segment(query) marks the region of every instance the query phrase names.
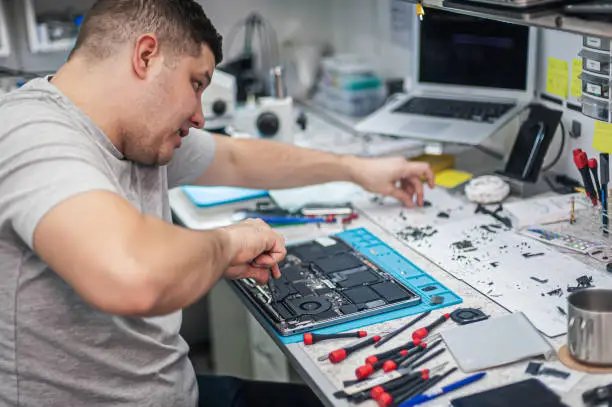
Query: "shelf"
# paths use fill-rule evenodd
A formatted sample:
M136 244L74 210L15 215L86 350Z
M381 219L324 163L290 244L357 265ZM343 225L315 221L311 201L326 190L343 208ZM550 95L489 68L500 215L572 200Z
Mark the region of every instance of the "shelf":
M51 42L41 42L38 30L38 25L36 17L36 13L34 4L34 0L24 0L25 14L28 41L30 50L33 53L65 52L70 51L73 47L76 39L67 39Z
M589 20L571 16L564 15L560 8L536 9L527 12L493 6L489 6L481 4L442 0L424 0L423 3L426 7L434 8L467 15L511 23L568 32L581 35L589 35L601 37L612 38L612 22Z
M6 57L10 55L10 43L8 35L6 12L3 1L0 0L0 57Z

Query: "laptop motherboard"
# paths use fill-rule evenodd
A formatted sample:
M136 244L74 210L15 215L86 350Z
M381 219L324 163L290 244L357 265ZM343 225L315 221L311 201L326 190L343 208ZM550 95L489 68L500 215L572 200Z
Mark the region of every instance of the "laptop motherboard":
M284 336L298 334L405 307L420 304L421 298L391 274L374 264L361 254L339 238L334 236L287 246L287 257L279 264L281 271L281 278L266 286L258 285L255 281L248 279L237 281L237 285L247 296L279 334Z

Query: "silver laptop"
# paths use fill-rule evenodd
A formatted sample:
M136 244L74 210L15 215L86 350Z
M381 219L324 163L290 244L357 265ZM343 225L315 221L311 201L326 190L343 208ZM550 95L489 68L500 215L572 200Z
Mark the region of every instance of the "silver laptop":
M536 50L536 29L427 8L424 21L413 21L414 55L414 87L406 94L398 97L357 124L355 128L360 133L372 133L463 144L477 145L492 135L522 110L533 99L534 93Z

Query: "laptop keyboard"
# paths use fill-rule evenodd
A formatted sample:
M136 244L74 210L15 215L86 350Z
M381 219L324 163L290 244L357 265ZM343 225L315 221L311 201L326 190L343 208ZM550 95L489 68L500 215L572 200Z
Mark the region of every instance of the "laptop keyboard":
M481 122L493 122L513 108L516 104L456 100L421 97L413 97L395 109L393 113L406 113L430 116L436 117L460 119Z

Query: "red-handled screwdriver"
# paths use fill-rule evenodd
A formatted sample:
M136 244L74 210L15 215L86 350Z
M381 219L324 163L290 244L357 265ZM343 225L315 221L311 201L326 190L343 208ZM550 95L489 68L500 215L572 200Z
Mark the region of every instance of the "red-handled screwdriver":
M393 381L386 383L383 385L374 387L370 391L370 397L374 400L378 400L382 394L394 392L403 388L407 386L413 382L417 380L428 380L430 376L430 369L424 369L424 370L415 372L412 374L407 375Z
M598 197L601 191L601 186L599 181L598 172L598 164L596 158L592 158L588 160L588 166L590 170L593 177L595 193L595 195L600 202L602 197Z
M368 377L378 370L382 369L386 372L393 370L392 365L396 366L403 361L423 350L427 346L424 342L418 346L406 352L402 355L397 356L386 360L380 360L373 364L366 364L357 368L355 371L356 376L360 381Z
M593 205L597 205L597 197L594 193L594 189L588 167L588 159L586 153L574 151L574 162L580 173L583 180L585 191L587 195L592 201Z
M378 403L380 407L384 407L388 406L392 403L402 399L407 394L411 394L414 389L420 387L422 384L427 382L434 377L438 377L433 374L443 369L446 363L443 364L432 369L413 373L414 377L414 380L408 381L396 386L392 386L391 390L382 392L378 391L374 394L376 398L373 397Z
M365 364L375 364L381 360L385 360L389 358L389 357L393 357L399 355L403 352L408 351L414 348L420 344L421 340L411 341L404 344L383 352L373 355L368 356L365 360Z
M367 331L356 331L358 332L353 332L333 334L326 334L306 333L303 335L304 345L311 345L321 341L332 339L347 338L362 338L367 336Z
M381 339L381 336L373 336L362 342L356 344L347 348L343 348L330 352L329 357L330 361L335 364L340 362L348 357L352 353L356 351L364 348L373 344L377 342Z
M451 317L449 313L443 315L429 325L414 331L412 335L413 341L419 340L423 340L431 331L446 321Z

